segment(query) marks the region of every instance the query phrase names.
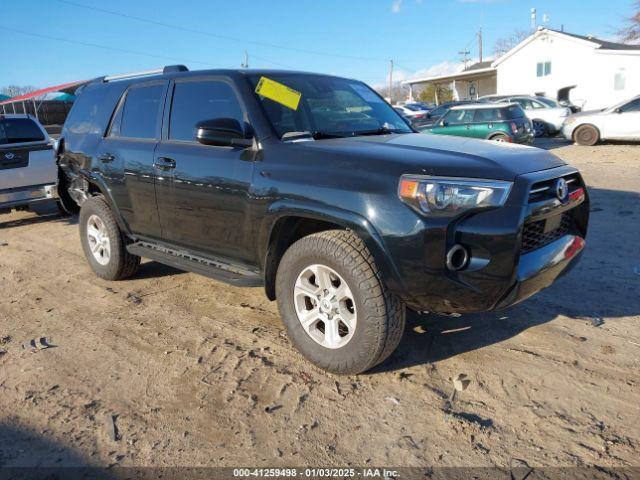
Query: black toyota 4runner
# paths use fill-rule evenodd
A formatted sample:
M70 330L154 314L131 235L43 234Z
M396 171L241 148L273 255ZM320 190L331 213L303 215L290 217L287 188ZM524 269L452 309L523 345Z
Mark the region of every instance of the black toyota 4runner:
M58 153L67 191L80 207L80 234L86 258L98 277L115 281L134 275L142 257L241 286L264 286L267 297L277 302L290 339L306 358L323 369L348 375L364 371L384 360L398 346L405 324L405 310L441 312L485 311L510 306L546 287L575 264L583 249L588 219L588 196L579 172L545 150L506 144L417 133L374 91L360 81L324 75L281 71L219 70L190 72L182 65L144 74L97 79L82 90L63 129Z

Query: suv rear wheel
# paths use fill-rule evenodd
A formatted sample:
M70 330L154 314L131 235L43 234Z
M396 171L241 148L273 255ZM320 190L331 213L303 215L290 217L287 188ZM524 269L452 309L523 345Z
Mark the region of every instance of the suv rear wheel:
M95 274L101 278L108 280L118 280L128 278L136 272L140 263L140 257L129 253L126 249L126 242L110 209L104 198L97 196L88 199L83 203L80 212L79 221L81 241L86 258Z
M402 302L390 292L382 282L372 256L360 238L350 231L332 230L307 236L293 244L285 253L278 268L276 286L279 309L292 343L310 361L322 369L339 374L355 374L363 372L382 362L395 350L401 339L405 324L405 308Z

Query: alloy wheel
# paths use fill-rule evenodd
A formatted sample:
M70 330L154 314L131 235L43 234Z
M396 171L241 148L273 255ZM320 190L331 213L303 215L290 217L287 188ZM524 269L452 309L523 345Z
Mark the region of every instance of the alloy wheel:
M111 247L109 238L105 224L97 215L91 215L87 222L87 242L88 240L90 250L95 260L101 265L106 265L110 262Z
M306 333L318 344L329 349L337 349L346 345L354 335L357 323L357 315L355 301L351 290L345 280L334 270L326 265L315 264L304 268L297 278L294 288L294 301L297 317Z

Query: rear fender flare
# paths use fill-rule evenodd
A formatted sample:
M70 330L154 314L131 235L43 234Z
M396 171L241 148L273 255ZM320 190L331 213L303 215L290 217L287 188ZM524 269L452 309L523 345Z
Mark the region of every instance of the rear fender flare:
M104 198L112 212L116 220L121 231L126 235L132 235L128 225L117 208L110 190L108 186L102 177L92 172L85 169L80 169L78 172L79 176L81 177L97 189Z

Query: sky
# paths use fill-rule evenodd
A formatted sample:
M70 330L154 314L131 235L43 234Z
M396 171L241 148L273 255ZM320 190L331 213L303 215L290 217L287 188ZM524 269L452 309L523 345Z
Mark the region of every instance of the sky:
M179 0L0 0L0 42L3 52L0 64L0 88L9 84L42 87L111 74L140 71L178 63L187 65L191 70L211 68L239 68L247 51L250 68L278 68L320 72L360 79L376 87L388 81L390 59L395 60L394 80L453 71L461 64L461 51L468 50L472 59L478 56L477 31L482 27L485 57L491 55L495 40L513 32L530 29L530 8L536 7L540 25L545 14L547 27L614 40L616 31L631 13L632 0L397 0Z

